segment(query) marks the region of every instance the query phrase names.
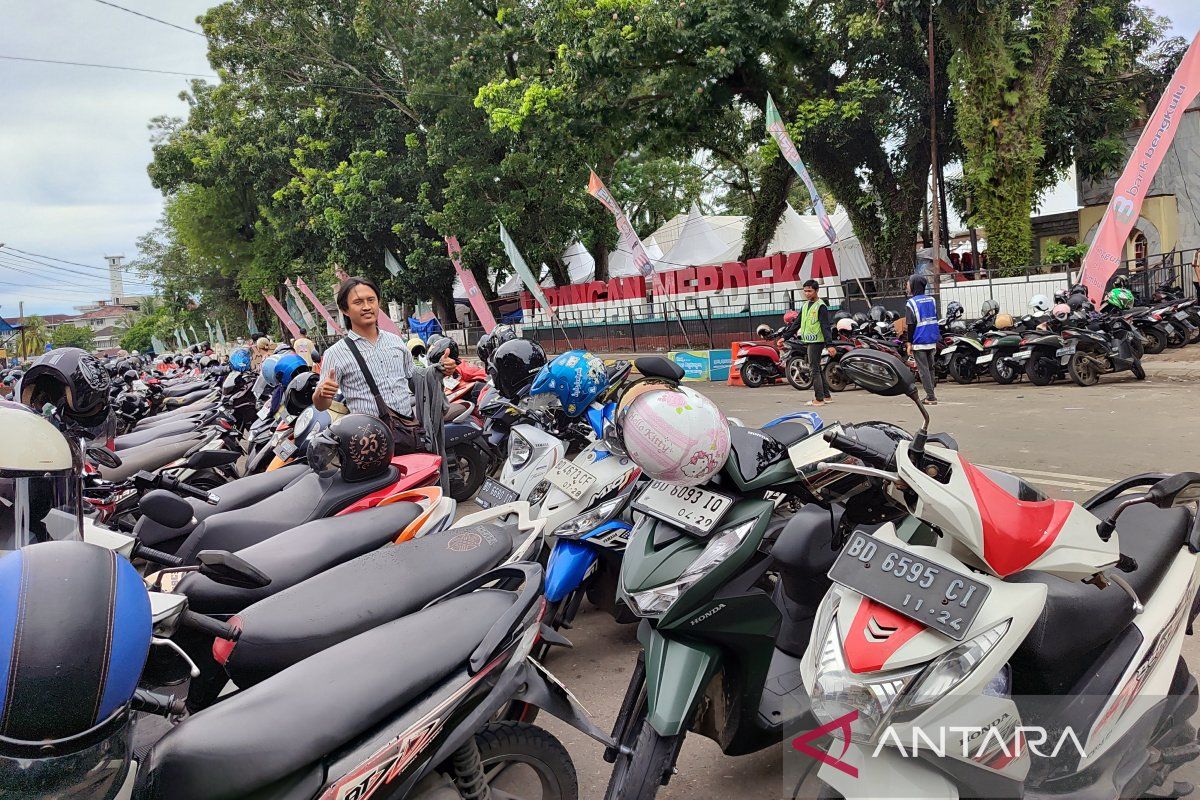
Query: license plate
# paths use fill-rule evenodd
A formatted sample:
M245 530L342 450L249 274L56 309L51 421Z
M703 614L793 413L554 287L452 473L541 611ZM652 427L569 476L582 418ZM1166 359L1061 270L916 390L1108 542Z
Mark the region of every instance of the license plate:
M569 496L574 500L580 499L583 495L596 481L596 477L587 470L570 461L564 460L555 465L546 475L546 480Z
M984 364L989 363L994 359L996 353L988 353L977 357L976 363L980 364Z
M483 484L474 498L477 505L484 509L487 509L513 502L519 498L519 493L490 477L485 479Z
M677 485L663 481L652 481L641 492L633 504L634 509L653 517L678 526L694 534L703 535L710 533L721 520L733 503L732 498L702 489Z
M292 439L279 445L275 450L276 457L282 461L286 461L294 455L298 447Z
M269 404L262 406L258 412L257 417L259 420L263 420L267 419L270 414L270 408Z
M1191 321L1187 313L1182 311L1180 312L1175 312L1173 316L1176 319L1183 321Z
M1019 351L1011 356L1012 360L1021 361L1028 360L1032 354L1031 351Z
M963 640L973 624L990 591L988 586L960 572L932 562L861 532L855 532L828 573L831 580L886 606L957 641Z
M945 355L951 354L956 351L958 345L951 345L944 348L941 352Z
M1056 352L1056 356L1060 356L1069 355L1074 353L1076 349L1075 345L1068 345L1058 349Z

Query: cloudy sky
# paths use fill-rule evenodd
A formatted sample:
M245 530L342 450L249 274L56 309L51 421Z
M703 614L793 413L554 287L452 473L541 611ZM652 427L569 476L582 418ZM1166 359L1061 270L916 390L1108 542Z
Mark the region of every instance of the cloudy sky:
M184 115L186 106L177 97L187 84L187 77L11 60L17 57L136 67L187 73L209 73L203 38L128 13L95 0L0 0L0 112L0 264L0 316L15 317L18 301L24 299L26 313L70 312L74 306L109 295L104 255L136 256L135 240L154 225L161 208L161 195L150 186L145 168L150 158L147 123L156 114ZM195 30L195 19L213 0L112 0L118 4ZM1193 0L1152 0L1148 5L1173 20L1176 33L1190 38L1200 26L1200 4ZM1074 206L1073 190L1065 186L1042 204L1046 213ZM125 294L143 291L136 276L126 275Z

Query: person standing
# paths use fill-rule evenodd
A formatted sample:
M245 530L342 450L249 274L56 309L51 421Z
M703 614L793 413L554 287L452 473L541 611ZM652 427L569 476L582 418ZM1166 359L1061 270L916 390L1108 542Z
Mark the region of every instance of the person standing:
M828 307L819 296L819 283L811 279L804 282L802 289L805 300L800 310L799 338L806 344L807 358L812 375L815 398L807 404L820 407L833 400L825 383L821 365L822 353L827 348L830 357L836 355L836 349L828 345L833 341Z
M292 345L292 349L305 360L306 363L311 367L313 363L312 355L316 345L308 337L306 328L300 328L300 336L293 340Z
M940 331L935 298L927 294L927 279L920 275L914 275L909 280L908 286L910 297L907 302L905 316L908 339L908 354L916 360L919 374L926 395L923 402L927 405L937 405L935 387L936 383L935 366L935 357L937 344L940 339Z
M314 392L313 405L319 410L327 410L340 390L349 412L378 416L393 429L397 455L425 449L418 432L419 426L414 417L414 394L411 381L414 376L414 363L406 343L400 336L379 329L377 322L380 309L379 291L373 281L359 277L352 277L343 282L337 294L337 303L349 330L344 338L327 349L322 358L322 379Z

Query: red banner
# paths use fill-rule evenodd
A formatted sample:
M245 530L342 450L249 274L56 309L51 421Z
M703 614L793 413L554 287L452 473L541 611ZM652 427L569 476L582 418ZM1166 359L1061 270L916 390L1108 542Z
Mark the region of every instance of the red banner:
M344 335L345 331L342 327L329 313L312 290L307 286L301 278L296 277L296 286L310 301L316 310L331 327L336 332Z
M456 236L446 236L445 240L447 244L450 259L464 287L471 305L481 322L485 333L490 333L496 326L496 321L479 287L472 271L463 268L461 262L461 248Z
M275 297L264 288L262 291L263 296L267 303L294 338L300 338L301 334L299 328L283 306L279 302Z
M377 326L382 330L398 335L402 335L401 331L383 310L383 298L379 298L379 307L377 313ZM345 281L350 277L342 268L336 268L335 273L341 283Z
M1185 110L1200 91L1200 34L1197 34L1149 119L1123 172L1115 185L1112 197L1085 258L1081 272L1081 282L1087 286L1091 300L1099 306L1108 282L1123 260L1124 247L1133 226L1138 218L1143 201L1173 139Z

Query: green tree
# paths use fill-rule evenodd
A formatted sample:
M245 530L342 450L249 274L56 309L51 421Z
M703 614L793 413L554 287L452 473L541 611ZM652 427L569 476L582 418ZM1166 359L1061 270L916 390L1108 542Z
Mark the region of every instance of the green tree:
M60 324L51 332L50 341L53 347L76 347L91 351L94 347L94 338L93 333L89 328L68 324Z
M49 331L43 318L39 314L26 317L21 333L17 339L18 356L23 357L39 356L44 352L45 346L49 341Z

